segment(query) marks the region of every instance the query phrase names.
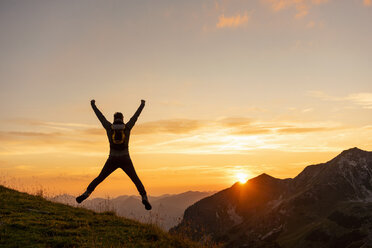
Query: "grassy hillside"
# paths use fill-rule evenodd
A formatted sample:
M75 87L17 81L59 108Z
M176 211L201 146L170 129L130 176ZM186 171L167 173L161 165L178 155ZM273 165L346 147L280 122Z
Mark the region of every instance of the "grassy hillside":
M40 197L22 193L0 186L0 247L123 247L127 248L132 247L202 247L202 245L195 243L181 237L171 235L152 225L147 225L131 220L119 217L110 212L104 213L97 213L81 208L76 208L61 204L50 202Z

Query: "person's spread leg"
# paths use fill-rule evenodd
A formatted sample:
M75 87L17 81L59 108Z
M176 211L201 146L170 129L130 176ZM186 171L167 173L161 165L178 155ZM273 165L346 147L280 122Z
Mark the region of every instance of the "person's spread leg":
M128 175L135 185L142 198L142 202L145 206L146 210L151 210L151 204L149 203L145 189L137 174L135 170L132 162L129 156L128 156L124 158L123 157L123 162L122 162L120 167L122 168L124 172Z
M102 170L98 176L91 182L84 193L76 198L76 200L79 204L80 203L90 196L90 195L101 182L114 171L119 167L115 166L114 161L110 157L106 162Z

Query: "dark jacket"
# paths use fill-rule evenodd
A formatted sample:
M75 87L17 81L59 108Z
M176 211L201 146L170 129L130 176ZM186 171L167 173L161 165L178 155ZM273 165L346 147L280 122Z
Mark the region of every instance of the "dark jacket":
M128 152L128 147L130 135L130 132L137 120L145 105L143 101L135 113L125 125L124 134L125 134L125 138L123 144L114 144L112 138L113 131L112 130L112 123L109 122L96 106L95 104L91 104L92 107L96 115L100 121L103 127L105 128L110 145L110 153L111 155L113 151L115 152L117 151Z

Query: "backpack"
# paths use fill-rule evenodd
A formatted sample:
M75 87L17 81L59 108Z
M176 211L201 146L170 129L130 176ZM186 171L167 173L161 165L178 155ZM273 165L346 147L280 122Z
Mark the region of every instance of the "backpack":
M112 139L114 144L123 144L124 142L125 136L124 132L125 126L125 124L113 124L112 126L111 124L112 134Z

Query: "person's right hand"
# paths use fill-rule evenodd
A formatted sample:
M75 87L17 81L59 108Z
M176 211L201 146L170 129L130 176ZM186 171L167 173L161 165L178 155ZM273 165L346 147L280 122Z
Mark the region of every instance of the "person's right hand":
M91 105L94 105L95 104L95 100L93 98L91 101Z

